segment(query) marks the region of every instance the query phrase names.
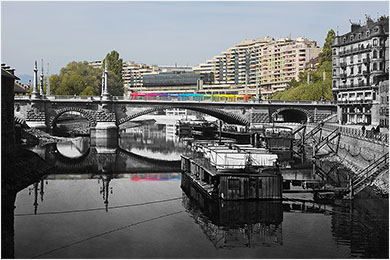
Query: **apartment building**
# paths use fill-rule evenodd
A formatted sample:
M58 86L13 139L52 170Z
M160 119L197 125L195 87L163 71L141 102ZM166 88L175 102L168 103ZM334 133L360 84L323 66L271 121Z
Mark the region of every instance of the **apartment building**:
M123 65L122 76L124 84L125 92L125 96L129 96L131 91L132 92L137 92L144 91L143 84L143 76L146 74L157 74L163 70L158 66L156 65L151 65L141 64L130 61L127 62L123 62Z
M388 80L389 66L388 59L389 21L389 17L382 17L375 21L367 16L365 25L356 24L352 23L350 32L340 36L336 36L332 45L333 72L332 85L333 95L338 107L338 119L340 124L355 124L376 125L380 124L379 112L380 108L380 102L379 87L384 81Z
M215 79L215 84L222 84L234 89L241 93L255 94L256 88L256 83L260 86L262 94L266 96L285 89L289 81L294 78L298 79L299 73L305 69L305 65L308 61L317 57L322 50L315 42L302 37L295 40L287 38L275 39L268 37L251 40L245 40L208 60L206 62L194 67L194 71L213 72Z

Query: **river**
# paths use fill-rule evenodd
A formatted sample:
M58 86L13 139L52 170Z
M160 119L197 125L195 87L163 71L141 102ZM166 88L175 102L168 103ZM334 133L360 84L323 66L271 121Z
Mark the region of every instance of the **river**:
M42 180L19 192L16 197L14 217L14 258L388 258L388 199L355 199L352 203L344 202L337 206L326 205L296 200L234 202L230 201L208 201L186 184L181 175L177 161L186 148L172 133L172 125L145 125L128 131L118 140L119 148L101 150L89 147L88 139L79 139L73 142L31 149L58 168Z

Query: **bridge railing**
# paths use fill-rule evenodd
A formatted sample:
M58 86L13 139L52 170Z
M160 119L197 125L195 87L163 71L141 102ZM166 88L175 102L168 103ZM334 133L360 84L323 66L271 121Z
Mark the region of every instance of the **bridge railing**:
M235 102L229 101L204 101L198 100L196 101L193 100L189 101L183 101L181 102L197 103L201 102L210 103L245 103L268 104L289 104L306 105L304 104L313 105L330 105L334 103L327 101L297 101L275 100L258 100L260 101L248 100L247 102L233 101ZM73 95L53 95L45 97L51 101L57 99L60 100L65 100L69 99L76 100L101 100L101 96L89 96L83 95L79 96ZM29 95L15 95L14 100L24 100L29 99L32 97ZM115 100L130 100L129 97L121 96L113 96L112 99ZM162 102L160 101L174 102L174 100L155 100L131 100L134 101L144 102L146 101L151 102L155 101Z
M366 130L364 133L361 129L345 126L341 126L329 124L325 124L324 127L325 129L332 130L339 128L340 133L346 136L348 136L359 139L371 142L379 143L380 144L384 144L388 145L389 139L389 134L387 133L375 133L375 131L370 130Z
M275 104L308 104L333 104L332 102L328 101L295 101L277 100L263 100L260 102Z

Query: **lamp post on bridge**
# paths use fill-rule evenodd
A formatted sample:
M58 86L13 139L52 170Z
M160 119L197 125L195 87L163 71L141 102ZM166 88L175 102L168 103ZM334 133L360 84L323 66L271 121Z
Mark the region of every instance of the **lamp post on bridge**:
M43 65L43 59L41 59L42 66L41 70L40 79L40 87L41 97L44 98L45 98L44 87L44 80Z
M37 61L35 61L34 69L33 88L33 92L31 94L31 99L39 99L41 98L38 88L37 83L38 85L38 78L37 71L38 73L37 65Z
M105 64L104 77L104 85L101 87L103 88L102 93L102 100L110 100L111 98L111 97L108 90L108 73L107 60ZM102 78L102 82L103 84L103 80Z

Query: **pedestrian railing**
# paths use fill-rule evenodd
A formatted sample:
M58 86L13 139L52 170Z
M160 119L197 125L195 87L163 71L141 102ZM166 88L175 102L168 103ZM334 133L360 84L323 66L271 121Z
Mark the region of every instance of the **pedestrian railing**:
M343 135L353 137L359 139L377 143L386 144L387 146L389 141L389 137L388 133L377 133L373 130L368 130L362 131L361 129L349 127L347 126L341 126L329 124L325 124L324 127L325 129L332 130L339 128L340 133Z

